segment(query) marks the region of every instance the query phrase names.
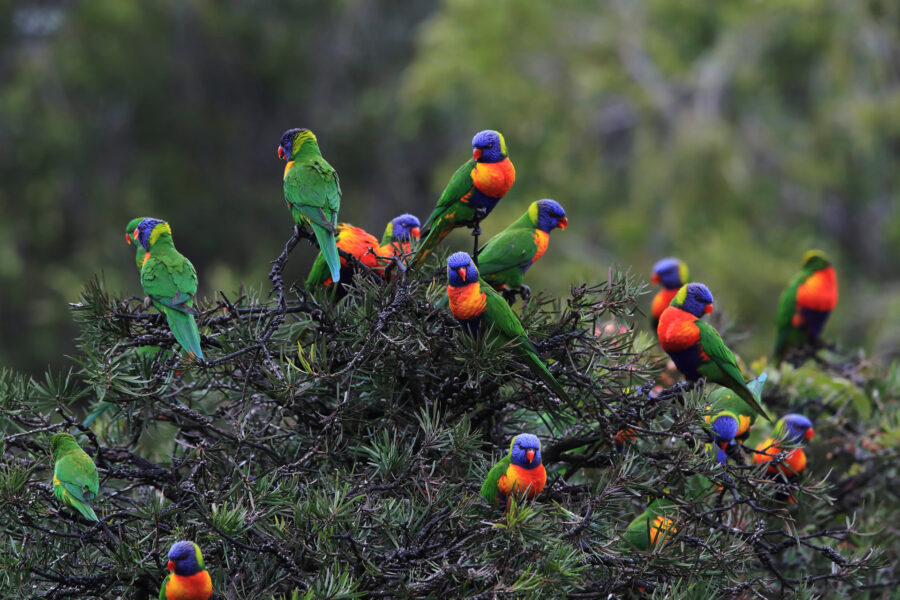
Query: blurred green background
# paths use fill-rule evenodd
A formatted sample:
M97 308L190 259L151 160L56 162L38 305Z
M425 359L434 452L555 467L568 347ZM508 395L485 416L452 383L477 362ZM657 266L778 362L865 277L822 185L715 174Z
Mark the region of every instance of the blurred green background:
M881 354L900 353L900 200L900 4L892 1L786 0L731 1L444 0L226 1L207 0L20 2L0 0L0 363L33 372L64 361L76 334L67 310L85 280L100 272L113 292L140 293L132 252L124 243L124 226L133 216L156 216L170 221L178 248L197 266L203 295L263 284L270 264L291 232L275 148L284 129L301 125L316 131L325 156L340 173L344 194L341 217L379 235L388 219L408 210L425 219L453 170L471 155L471 135L485 127L503 131L518 172L517 183L484 225L486 235L496 233L537 198L553 197L569 212L570 228L553 234L550 251L528 274L531 287L564 294L570 284L605 279L611 264L646 275L656 259L673 253L688 262L694 279L710 284L718 307L752 335L738 348L748 359L769 352L777 297L810 246L830 252L839 274L842 298L825 336ZM313 254L305 244L289 264L289 277L304 278ZM453 247L470 249L468 231L456 231L448 240Z

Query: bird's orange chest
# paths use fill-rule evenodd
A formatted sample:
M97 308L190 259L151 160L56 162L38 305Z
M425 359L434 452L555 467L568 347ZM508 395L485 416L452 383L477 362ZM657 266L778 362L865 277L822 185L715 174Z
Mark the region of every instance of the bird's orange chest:
M830 266L813 273L798 287L796 303L798 308L804 308L817 311L830 311L834 309L838 300L838 290L835 270Z
M208 600L212 594L212 587L211 580L208 571L204 570L190 576L181 576L173 573L167 582L165 588L167 600Z
M472 170L471 175L472 180L476 188L485 195L494 198L501 198L506 194L513 184L515 180L515 169L509 158L506 158L501 161L496 163L477 163Z
M549 240L549 234L539 229L534 231L534 240L536 247L536 251L534 256L532 259L532 264L541 258L548 248Z
M539 465L533 469L525 469L514 464L510 464L505 475L498 481L498 490L502 493L508 495L515 491L524 492L528 498L533 498L540 494L546 483L546 472L543 464Z
M672 300L678 292L678 289L668 289L662 288L656 295L653 300L651 307L651 314L654 318L659 319L663 312L670 304Z
M662 348L668 352L675 352L688 349L699 341L699 329L695 323L696 317L686 311L670 306L663 311L660 317L658 328L658 335Z
M486 295L480 291L480 284L474 283L469 285L459 287L447 286L447 290L450 308L452 313L456 318L464 321L473 319L481 315L485 309L486 305Z
M379 244L376 238L361 228L346 224L340 224L339 229L338 238L336 244L338 248L357 258L360 262L370 268L374 268L378 267L378 257L374 252L379 249ZM346 258L340 257L341 266L346 266ZM369 252L370 248L373 252Z

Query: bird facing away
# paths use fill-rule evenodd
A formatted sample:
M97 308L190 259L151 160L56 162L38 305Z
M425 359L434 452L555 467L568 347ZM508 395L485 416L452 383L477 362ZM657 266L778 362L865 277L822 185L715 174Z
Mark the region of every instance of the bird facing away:
M529 498L535 498L540 494L546 484L546 472L541 460L541 445L539 439L533 434L524 433L515 436L511 442L509 453L491 468L481 488L480 495L491 504L496 502L507 504L510 494L523 494Z
M836 274L826 255L818 250L810 250L804 256L802 270L791 281L780 297L777 314L775 353L776 364L780 364L792 349L799 348L806 344L813 345L818 344L823 329L828 318L838 301L838 287Z
M334 283L340 280L340 262L335 237L337 233L341 191L337 173L321 154L315 134L307 129L290 129L283 134L277 151L279 158L286 161L283 178L284 198L297 225L310 224Z
M345 223L339 223L335 237L336 248L352 256L364 266L374 270L379 266L378 254L379 248L378 240L373 235L358 227ZM326 261L325 254L320 251L315 260L306 281L306 289L313 289L320 286L329 287L334 283L330 268ZM341 278L346 283L352 276L355 266L352 262L342 256L339 259Z
M657 332L661 346L670 356L681 373L690 381L695 381L703 377L710 381L731 389L763 417L770 420L760 404L760 399L747 387L734 355L727 347L715 328L700 319L713 311L713 297L709 289L703 283L689 283L681 288L661 316Z
M561 399L568 401L569 397L539 357L536 349L528 339L525 330L515 313L506 301L489 284L481 285L477 269L468 254L464 252L458 252L448 258L448 280L447 291L451 312L461 324L466 332L476 337L483 331L487 331L498 338L504 343L515 342L517 351L529 364L533 372Z
M175 249L169 224L164 221L153 218L144 218L131 233L128 240L140 245L145 252L141 272L141 282L144 293L150 297L155 307L166 316L169 327L176 340L192 359L204 360L199 332L195 319L197 312L193 307L198 283L196 271L190 261Z
M546 252L549 242L549 234L555 228L566 229L568 222L565 211L559 203L551 199L543 199L532 203L524 214L501 232L493 237L483 246L478 255L478 268L481 278L497 290L521 287L525 272Z
M654 265L650 283L661 286L654 298L651 305L651 325L654 332L656 332L661 314L669 305L680 288L689 281L689 271L687 265L679 259L674 257L668 257L660 260Z
M53 483L54 494L59 501L75 509L86 518L95 522L99 520L91 505L92 500L99 494L99 479L96 467L90 456L82 450L73 436L67 433L56 433L51 438L51 457L54 462Z
M169 573L163 581L160 589L159 600L208 600L212 595L212 585L210 576L205 567L201 551L198 545L189 541L177 541L171 548L168 554L168 566Z
M508 155L505 139L498 131L484 130L475 135L472 142L474 157L457 169L441 195L435 208L425 223L425 237L417 252L413 266L418 266L442 239L455 228L464 226L477 228L479 223L488 215L509 190L515 181L515 169Z

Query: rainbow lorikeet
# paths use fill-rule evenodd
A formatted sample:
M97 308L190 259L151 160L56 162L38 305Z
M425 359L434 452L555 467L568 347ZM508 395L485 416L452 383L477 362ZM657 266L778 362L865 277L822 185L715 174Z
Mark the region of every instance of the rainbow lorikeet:
M54 461L53 484L53 489L55 497L65 504L74 508L86 518L95 522L99 520L91 505L91 501L99 494L99 479L96 467L90 456L82 450L73 436L67 433L56 433L51 438L51 457Z
M689 281L689 271L687 265L679 259L674 257L668 257L658 261L654 266L651 281L655 286L660 284L661 288L655 296L651 305L651 324L654 332L656 332L661 314L668 307L682 285Z
M177 541L171 548L168 554L168 567L169 573L163 581L160 589L159 600L208 600L212 595L212 584L210 576L205 567L201 551L198 545L189 541Z
M505 456L490 469L480 491L480 495L490 503L498 502L506 504L510 495L521 492L529 498L534 498L540 494L546 484L546 472L541 460L541 447L539 439L533 434L524 433L515 436L511 442L509 454Z
M700 319L713 310L713 297L709 289L703 283L688 283L681 288L661 316L658 327L658 336L661 346L670 356L681 373L690 381L695 381L703 377L710 381L731 389L763 417L770 420L760 404L760 400L746 385L734 354L727 347L715 328Z
M486 217L509 190L515 181L515 168L509 158L504 137L497 131L485 130L476 134L473 139L473 158L457 169L441 195L434 210L425 223L426 235L417 252L413 266L419 265L442 239L455 228L464 226L476 228L473 233L479 233L478 224Z
M757 446L754 456L754 464L760 465L771 462L774 457L783 451L788 452L784 460L780 465L768 465L766 470L768 474L773 475L779 474L788 479L793 479L800 475L806 468L807 460L805 453L801 447L789 448L781 445L796 446L805 441L812 440L814 436L814 430L811 421L805 416L798 414L787 414L776 423L774 437L766 439Z
M361 263L371 269L376 269L379 265L378 255L379 245L378 239L361 228L345 223L337 224L335 239L336 247L354 257ZM306 284L307 290L319 286L330 287L334 281L324 253L320 252L317 256L307 278ZM354 266L341 256L339 260L341 272L345 281L350 279Z
M489 285L482 285L477 269L467 252L457 252L448 258L448 278L447 293L451 312L470 335L476 336L483 330L505 342L515 342L518 351L528 362L532 369L559 398L568 401L569 397L538 356L536 349L528 339L522 324L507 302Z
M330 271L331 279L336 283L340 278L340 262L335 237L338 232L338 214L341 196L338 174L321 154L315 134L307 129L290 129L283 134L277 151L279 158L287 161L283 177L284 196L297 226L309 223L316 238L321 252Z
M381 240L381 246L378 253L384 257L391 257L408 258L411 252L412 244L419 242L421 221L413 215L406 213L392 219L387 225ZM388 261L383 259L378 270L381 274L386 272Z
M148 217L140 217L133 219L126 225L125 236L126 243L130 245L133 241L135 247L136 255L135 259L138 272L140 272L146 259L149 258L149 252L147 252L139 242L135 234L141 222L150 218Z
M481 278L497 290L508 288L521 288L525 272L547 251L550 231L557 227L564 230L568 223L564 209L559 203L550 199L543 199L532 203L524 214L501 232L489 240L478 252L478 268Z
M631 521L623 535L624 539L638 549L646 551L651 549L658 544L663 544L670 536L674 536L677 532L675 525L674 516L676 511L674 503L664 498L658 498L653 501L643 513Z
M204 360L199 332L195 319L197 312L193 306L198 283L196 271L190 261L175 249L169 224L164 221L153 218L144 218L128 236L146 252L141 270L141 283L145 294L149 296L157 309L166 315L169 327L177 341L192 359Z
M802 347L805 344L817 344L827 319L838 302L838 288L836 274L825 254L818 250L810 250L804 256L802 270L791 281L780 297L777 315L776 329L775 358L778 364L785 358L791 349Z
M739 441L745 440L749 435L757 415L757 411L749 405L734 391L724 386L712 392L708 398L708 403L714 412L726 411L734 414L738 419L738 429L734 437ZM763 373L754 379L746 382L746 386L754 397L760 398L763 386L767 378L767 374Z

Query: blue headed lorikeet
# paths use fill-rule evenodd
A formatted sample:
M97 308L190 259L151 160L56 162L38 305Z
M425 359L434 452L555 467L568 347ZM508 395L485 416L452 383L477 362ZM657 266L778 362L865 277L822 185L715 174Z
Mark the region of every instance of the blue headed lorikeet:
M515 342L517 351L528 362L532 369L559 398L568 401L569 397L538 356L536 349L528 339L522 324L507 302L489 285L482 285L477 269L467 252L457 252L448 258L448 278L447 293L452 314L457 318L470 335L476 336L483 330L499 338L504 342Z
M804 415L796 414L787 414L776 423L774 437L769 438L759 444L754 455L754 464L760 465L771 462L774 457L784 450L788 454L780 465L768 465L766 470L769 475L780 475L789 480L797 477L806 469L807 459L805 453L801 447L790 449L782 446L782 444L794 446L813 439L814 433L812 422Z
M758 412L749 405L734 391L724 386L710 393L708 400L710 407L715 411L729 411L738 417L738 430L735 436L735 440L742 441L748 438L751 431L751 427L754 423ZM754 379L747 382L746 384L752 395L757 398L761 398L762 389L768 375L764 372Z
M384 257L408 257L412 251L412 244L419 242L421 222L415 215L405 213L391 220L387 225L381 240L381 247L378 253ZM386 261L382 260L379 268L380 272L386 272Z
M95 522L99 520L91 505L91 501L99 494L99 479L96 467L90 456L82 450L73 436L67 433L56 433L51 438L51 457L54 461L54 468L52 481L54 494L58 500L75 509L86 518Z
M308 222L312 229L334 282L340 280L340 262L335 237L338 232L338 214L341 198L341 191L337 173L321 154L315 134L307 129L290 129L283 134L277 151L280 159L287 161L283 177L284 198L298 227Z
M480 495L489 502L507 504L510 495L517 493L523 494L530 498L534 498L540 494L546 484L546 472L541 460L541 443L535 435L525 433L515 436L511 442L509 454L496 463L490 470L481 488Z
M716 459L724 465L727 460L727 451L729 447L735 444L735 439L739 429L739 419L737 415L729 411L722 411L710 417L706 417L709 425L709 433Z
M681 373L690 381L695 381L703 377L710 381L731 389L763 417L770 420L760 404L760 399L747 387L734 355L714 328L700 319L713 310L713 297L709 289L703 283L689 283L682 287L662 314L658 325L658 336L661 346L670 356Z
M674 257L668 257L658 261L654 266L651 278L651 283L662 286L651 303L651 324L654 332L656 332L661 314L668 307L680 288L689 281L689 271L687 265L679 259Z
M810 250L804 256L802 270L791 281L780 297L778 308L776 327L775 359L778 365L792 349L801 347L805 344L817 344L827 319L838 302L838 288L836 274L826 255L818 250Z
M484 130L475 135L472 142L474 157L458 168L444 190L434 210L425 223L425 237L417 252L413 266L418 266L442 239L455 228L464 226L471 227L478 233L478 225L493 209L509 190L515 181L515 169L509 158L505 139L498 131Z
M670 536L674 536L677 532L675 525L674 516L676 511L674 503L664 498L658 498L653 501L643 513L631 521L623 535L624 539L638 549L646 551L651 549L658 544L663 544Z
M168 568L170 572L163 581L160 589L159 600L208 600L212 595L212 584L210 576L205 567L201 551L198 545L189 541L177 541L171 548L168 554Z
M490 239L480 250L478 256L478 270L482 279L498 290L523 287L522 282L525 272L546 252L549 242L549 233L555 228L566 229L568 222L565 211L559 203L551 199L543 199L532 203L524 214L501 232Z
M190 358L204 359L201 347L200 335L195 319L197 312L193 306L198 283L196 271L190 261L175 249L169 224L164 221L153 218L144 218L128 236L127 241L139 244L145 253L141 270L141 282L144 293L150 297L155 307L167 317L168 325L176 340L188 354Z

